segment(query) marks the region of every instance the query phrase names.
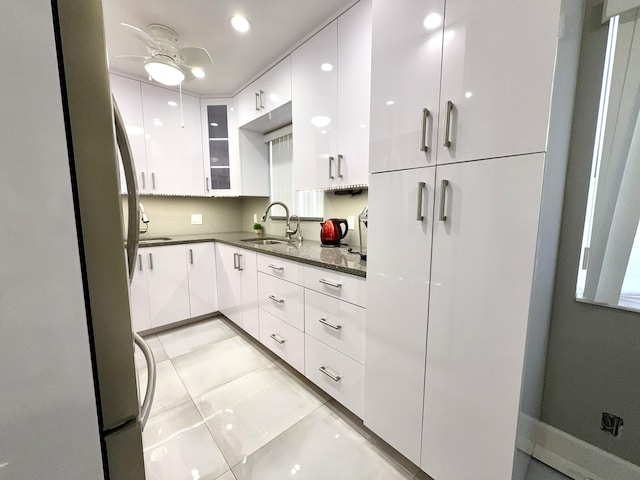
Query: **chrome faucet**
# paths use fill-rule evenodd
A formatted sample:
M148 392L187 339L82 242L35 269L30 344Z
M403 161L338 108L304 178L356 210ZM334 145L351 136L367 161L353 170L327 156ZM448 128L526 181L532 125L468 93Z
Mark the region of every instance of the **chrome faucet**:
M285 210L286 220L286 225L285 236L291 241L291 236L297 233L300 226L299 223L299 217L296 215L293 216L297 217L297 224L295 230L291 230L291 217L289 211L289 209L286 204L280 201L275 201L270 203L266 209L260 221L266 221L268 212L274 205L278 205L282 206Z

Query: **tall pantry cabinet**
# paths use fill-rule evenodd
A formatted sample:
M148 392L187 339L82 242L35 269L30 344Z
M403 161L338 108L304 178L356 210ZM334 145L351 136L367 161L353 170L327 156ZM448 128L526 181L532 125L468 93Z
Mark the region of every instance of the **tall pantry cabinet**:
M548 322L539 305L550 304L562 195L564 172L572 106L581 17L580 2L489 0L481 2L466 0L373 0L371 113L369 254L367 273L368 299L364 423L436 480L502 480L523 478L522 455L516 453L519 418L537 415L535 410L522 412L522 390L539 399L542 385L531 387L522 373L526 362L537 362L543 368L544 358L527 357L528 328L532 322Z

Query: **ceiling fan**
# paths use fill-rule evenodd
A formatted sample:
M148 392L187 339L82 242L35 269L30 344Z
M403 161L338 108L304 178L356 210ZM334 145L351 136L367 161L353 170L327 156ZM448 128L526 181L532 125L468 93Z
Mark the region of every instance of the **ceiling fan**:
M124 28L137 38L145 43L149 56L131 55L125 55L116 57L139 61L143 60L145 70L151 78L165 85L173 86L188 81L205 76L204 68L212 63L211 57L206 49L198 47L190 47L178 48L177 43L179 38L177 33L169 27L158 24L149 25L146 32L140 28L124 23L120 23Z

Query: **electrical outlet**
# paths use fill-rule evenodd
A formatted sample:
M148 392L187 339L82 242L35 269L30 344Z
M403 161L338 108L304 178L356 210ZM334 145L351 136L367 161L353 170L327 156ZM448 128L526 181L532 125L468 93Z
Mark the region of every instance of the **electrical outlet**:
M606 412L602 412L601 421L601 430L615 437L619 436L619 431L624 423L622 418L612 414Z
M191 224L194 225L201 225L202 223L202 214L191 214Z
M258 218L256 213L254 213L253 216L253 220L254 224L257 223L258 223Z
M354 230L355 228L355 217L352 215L351 215L347 217L348 230Z

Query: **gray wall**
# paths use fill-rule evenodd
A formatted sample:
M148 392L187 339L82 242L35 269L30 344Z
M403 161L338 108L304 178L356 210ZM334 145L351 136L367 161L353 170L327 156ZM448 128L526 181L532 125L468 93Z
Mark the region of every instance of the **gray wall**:
M575 291L592 157L593 144L607 34L607 27L600 24L601 9L589 7L585 14L585 23L575 104L574 119L564 202L563 220L558 259L542 415L544 422L640 466L640 314L582 303L575 302ZM621 416L624 420L624 427L617 438L600 431L600 421L603 410Z

